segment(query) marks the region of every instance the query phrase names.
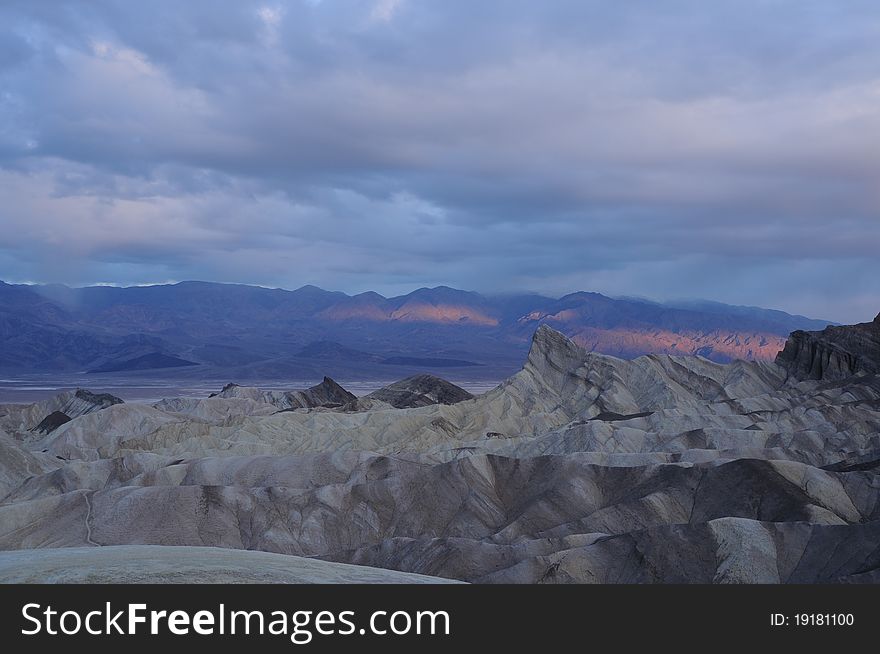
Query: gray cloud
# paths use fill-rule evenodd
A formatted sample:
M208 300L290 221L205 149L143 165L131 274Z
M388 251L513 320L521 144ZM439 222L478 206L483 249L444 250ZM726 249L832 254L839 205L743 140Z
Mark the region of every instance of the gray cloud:
M669 298L702 296L725 301L767 305L843 321L869 319L880 309L880 193L880 13L873 2L599 2L312 0L297 2L104 2L75 3L6 2L0 11L0 277L14 280L137 283L196 278L287 286L309 283L351 291L400 292L439 283L486 291L527 289L555 293L578 289Z

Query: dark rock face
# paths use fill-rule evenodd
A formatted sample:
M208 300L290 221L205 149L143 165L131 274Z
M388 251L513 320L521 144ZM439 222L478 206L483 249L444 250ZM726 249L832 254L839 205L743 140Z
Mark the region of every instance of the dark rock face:
M600 421L611 422L624 421L638 418L647 417L653 414L653 412L642 412L631 414L621 414L613 412L609 412L601 412L591 419L593 421Z
M321 383L302 391L294 391L288 394L294 408L338 407L357 400L356 396L345 389L331 378L325 376Z
M367 397L390 404L396 408L412 408L437 404L451 405L466 400L473 399L473 395L454 384L435 376L424 374L410 377L373 392Z
M66 414L60 411L55 411L44 418L32 431L42 434L49 434L60 426L69 422L72 418Z
M281 411L292 411L298 409L321 408L338 408L357 401L357 397L345 389L329 377L325 376L322 382L305 390L282 391L266 390L229 383L218 393L212 394L208 397L231 398L242 398L273 405Z
M783 350L777 355L776 363L786 368L795 378L804 379L839 380L861 373L874 374L880 373L880 314L873 322L847 326L831 326L821 331L809 332L797 330L791 334Z
M105 409L115 405L124 403L122 399L111 394L105 393L94 393L85 389L78 389L74 392L56 397L61 403L49 402L55 405L55 410L51 411L32 431L37 433L48 434L67 422L77 417Z
M74 396L76 399L81 400L93 406L93 410L97 410L124 403L123 399L108 393L94 393L85 389L77 389Z

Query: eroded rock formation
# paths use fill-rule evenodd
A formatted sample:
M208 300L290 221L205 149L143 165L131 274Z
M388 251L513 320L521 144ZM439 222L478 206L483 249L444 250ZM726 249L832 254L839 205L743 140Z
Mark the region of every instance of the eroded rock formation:
M241 550L253 550L474 582L560 583L569 582L880 582L880 380L865 367L873 359L870 329L822 336L861 360L855 377L813 379L771 362L714 363L698 357L645 356L629 361L588 352L545 325L536 331L524 369L490 392L466 401L395 409L391 401L374 399L372 407L330 406L345 398L329 380L304 393L318 408L286 411L300 395L229 386L214 398L166 400L155 405L115 404L77 416L43 435L29 430L62 401L7 414L8 435L0 439L0 550L152 544ZM15 564L27 568L26 555Z
M473 395L456 385L433 375L421 374L404 379L371 393L366 397L386 403L396 408L413 408L438 404L455 404L466 400L473 399Z
M872 322L848 326L832 326L817 332L796 331L792 333L784 348L776 358L776 362L787 369L795 376L802 379L840 380L860 373L872 375L880 373L880 314Z
M305 390L291 391L265 391L257 388L240 386L232 383L227 385L218 393L212 396L224 399L236 398L245 399L274 406L280 410L289 410L305 408L328 407L339 407L356 400L356 396L347 391L332 379L325 376L322 382Z

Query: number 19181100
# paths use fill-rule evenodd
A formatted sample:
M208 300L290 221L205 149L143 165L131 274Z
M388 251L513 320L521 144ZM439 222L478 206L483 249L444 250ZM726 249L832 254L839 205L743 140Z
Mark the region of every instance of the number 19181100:
M854 615L846 613L801 613L794 616L796 626L852 626L854 623Z

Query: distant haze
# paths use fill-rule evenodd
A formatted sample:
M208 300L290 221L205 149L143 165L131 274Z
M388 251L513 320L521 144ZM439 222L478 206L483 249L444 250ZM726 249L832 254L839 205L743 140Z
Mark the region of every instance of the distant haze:
M59 3L5 2L0 7L0 277L9 282L125 285L199 279L295 288L307 283L356 293L372 289L389 297L443 284L488 293L533 291L557 297L574 289L669 299L704 297L732 304L767 306L844 323L870 320L880 309L880 101L880 11L875 1L759 0L597 2L588 0L525 1L314 0L249 2L97 0Z

